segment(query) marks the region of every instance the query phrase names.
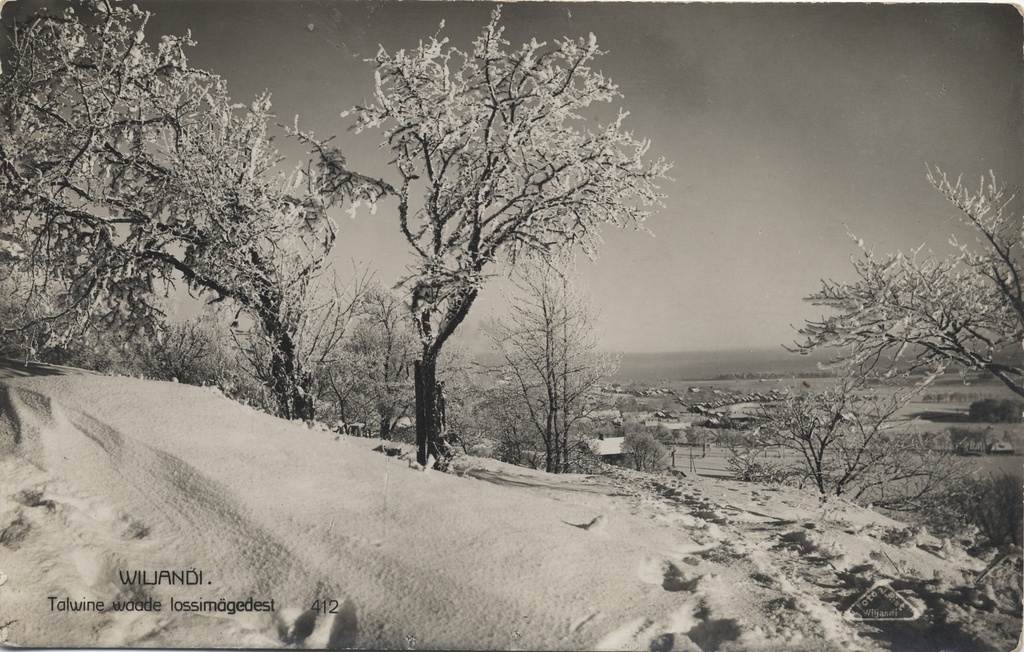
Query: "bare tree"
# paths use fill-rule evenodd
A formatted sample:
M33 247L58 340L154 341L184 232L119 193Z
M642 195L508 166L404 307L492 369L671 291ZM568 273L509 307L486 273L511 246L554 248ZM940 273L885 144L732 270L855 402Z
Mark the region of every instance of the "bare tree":
M962 219L978 236L975 248L953 241L960 253L944 260L915 250L908 255L898 253L879 259L860 243L864 255L854 263L858 278L854 283L824 281L822 290L808 298L811 303L835 309L840 314L807 323L799 332L807 338L799 348L805 352L824 345L838 352L838 361L858 368L863 373L882 372L887 375L923 369L936 374L950 367L989 372L1017 394L1024 397L1024 293L1021 282L1024 275L1024 224L1014 198L992 176L974 193L957 180L954 184L938 168L929 171L929 179L959 211Z
M499 9L468 52L462 52L435 35L412 50L391 54L381 49L376 56L376 84L374 102L354 108L357 131L380 127L400 178L397 186L399 226L419 261L406 281L421 348L415 371L418 461L441 457L445 445L437 408L440 403L435 368L439 352L465 318L478 295L487 270L501 260L514 262L518 254L530 250L545 254L578 244L591 254L599 243L599 224L640 225L659 200L655 183L665 175L669 165L645 160L650 144L623 130L624 112L606 126L587 130L582 110L596 102L608 102L618 96L617 87L591 66L601 54L595 38L526 44L511 50L499 24Z
M547 458L544 451L544 444L536 429L532 423L520 389L510 382L500 382L484 392L484 398L476 405L476 420L487 430L489 438L493 441L492 456L501 461L515 465L536 469L545 467Z
M149 14L101 0L90 0L59 15L34 15L15 27L0 86L0 220L10 239L23 245L34 289L59 292L53 312L5 329L29 327L41 323L65 325L51 337L69 339L92 327L129 335L160 328L160 292L182 278L191 291L215 301L229 301L250 317L270 346L272 387L281 417L311 419L314 413L306 391L310 376L296 355L295 298L308 297L336 239L335 228L326 211L346 198L374 201L385 189L368 178L349 172L339 151L295 129L289 132L311 150L309 159L289 172L283 170L268 130L271 106L268 95L260 96L248 107L231 101L222 78L189 66L183 51L194 43L187 37L165 37L155 49L145 42Z
M374 417L379 436L387 441L399 420L411 412L413 397L411 370L416 351L416 338L406 305L394 292L376 283L368 289L358 303L356 319L351 335L342 346L343 357L332 367L327 380L331 387L342 421L349 421Z
M808 482L823 497L844 496L892 509L909 509L920 505L922 500L940 489L959 472L959 465L950 452L931 445L930 437L916 434L909 429L907 421L896 414L919 388L904 390L868 388L864 380L846 374L838 378L834 386L824 391L789 396L778 404L765 406L766 418L745 440L748 449L759 451L770 449L788 451L791 455L788 469L765 463L760 470L776 479L786 477L802 485Z
M500 370L518 390L530 423L543 443L545 455L545 471L556 473L569 472L572 468L572 435L587 415L587 396L604 377L614 372L618 362L611 356L597 353L596 321L589 307L589 298L579 290L569 265L563 262L547 266L526 267L517 283L517 291L508 297L510 315L498 322L490 336L503 357L504 363Z

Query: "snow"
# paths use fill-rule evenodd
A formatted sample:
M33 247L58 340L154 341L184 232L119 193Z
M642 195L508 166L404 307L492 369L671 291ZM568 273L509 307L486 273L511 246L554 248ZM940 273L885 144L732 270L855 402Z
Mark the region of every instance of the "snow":
M989 649L1010 649L1020 630L1020 614L1007 614L966 589L987 564L919 531L899 538L904 525L866 509L835 501L824 504L792 489L616 470L604 476L557 476L476 458L461 458L451 474L417 472L408 457L375 453L380 441L345 437L276 419L227 400L219 392L178 384L98 376L57 375L6 379L0 386L0 581L0 619L11 644L50 647L309 647L531 649L765 650L898 649L907 642L895 627L844 619L843 612L870 586L885 580L923 614L914 641L937 648L953 627L959 641ZM49 596L77 601L161 600L161 612L51 612ZM171 612L170 600L248 600L274 600L274 612ZM118 571L202 571L203 585L125 586ZM325 599L336 613L316 614L310 607Z

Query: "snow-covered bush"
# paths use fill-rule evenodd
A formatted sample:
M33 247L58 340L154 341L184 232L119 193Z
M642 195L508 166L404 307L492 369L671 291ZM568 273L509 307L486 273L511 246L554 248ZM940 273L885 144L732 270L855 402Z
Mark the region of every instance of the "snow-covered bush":
M622 444L622 451L631 461L634 468L639 471L656 472L665 470L669 465L669 456L668 449L662 444L657 439L652 433L645 429L629 433L625 437Z
M783 482L790 478L794 475L792 470L779 463L765 458L763 449L738 446L730 446L727 461L727 469L733 473L735 477L743 481L774 484Z
M160 339L140 346L137 362L140 371L149 378L163 380L175 379L179 382L194 385L217 385L223 370L225 353L214 330L214 325L209 319L195 318L187 321L170 325Z

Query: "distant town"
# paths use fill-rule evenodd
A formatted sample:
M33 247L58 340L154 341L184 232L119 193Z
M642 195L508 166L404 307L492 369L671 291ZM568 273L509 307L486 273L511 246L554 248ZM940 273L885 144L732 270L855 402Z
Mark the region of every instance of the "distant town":
M683 430L695 425L723 426L750 422L756 420L761 411L761 406L784 398L784 393L775 388L762 392L743 392L711 386L690 386L683 391L667 387L648 387L624 386L618 383L599 386L599 393L595 398L595 407L590 414L592 419L599 422L608 422L620 426L624 423L640 423L646 426L656 426L672 431Z

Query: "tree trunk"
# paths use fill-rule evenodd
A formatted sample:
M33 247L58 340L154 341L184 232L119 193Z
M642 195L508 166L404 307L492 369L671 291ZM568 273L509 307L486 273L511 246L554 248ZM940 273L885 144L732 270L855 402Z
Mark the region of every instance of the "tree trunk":
M545 471L552 474L557 467L557 462L555 458L557 455L557 435L554 431L553 415L549 404L546 420L544 436L544 440L546 452Z
M299 416L295 413L294 396L295 398L293 371L294 362L288 352L282 345L281 338L274 337L276 348L272 353L271 376L271 388L278 406L278 412L280 417L291 420Z
M271 372L270 387L278 407L278 416L289 420L298 419L308 422L315 420L315 406L310 395L311 381L301 370L297 360L295 343L278 320L264 317L263 326L275 349L271 352Z
M567 424L562 433L562 473L572 473L572 461L569 454L569 429Z
M414 368L417 456L418 462L424 466L431 455L436 463L445 461L448 448L445 438L446 431L445 402L443 387L436 381L436 362L444 344L464 319L477 295L477 289L462 289L454 297L435 333L431 323L431 318L437 308L428 302L424 305L420 304L421 297L434 294L433 288L417 286L413 292L413 311L414 321L424 347L421 360L415 361Z
M379 421L380 437L383 440L390 440L392 423L390 416L381 416Z
M436 379L436 360L417 360L414 366L417 460L420 464L425 466L429 457L433 456L435 463L443 459L446 448L444 437L445 433L444 397L443 392Z

